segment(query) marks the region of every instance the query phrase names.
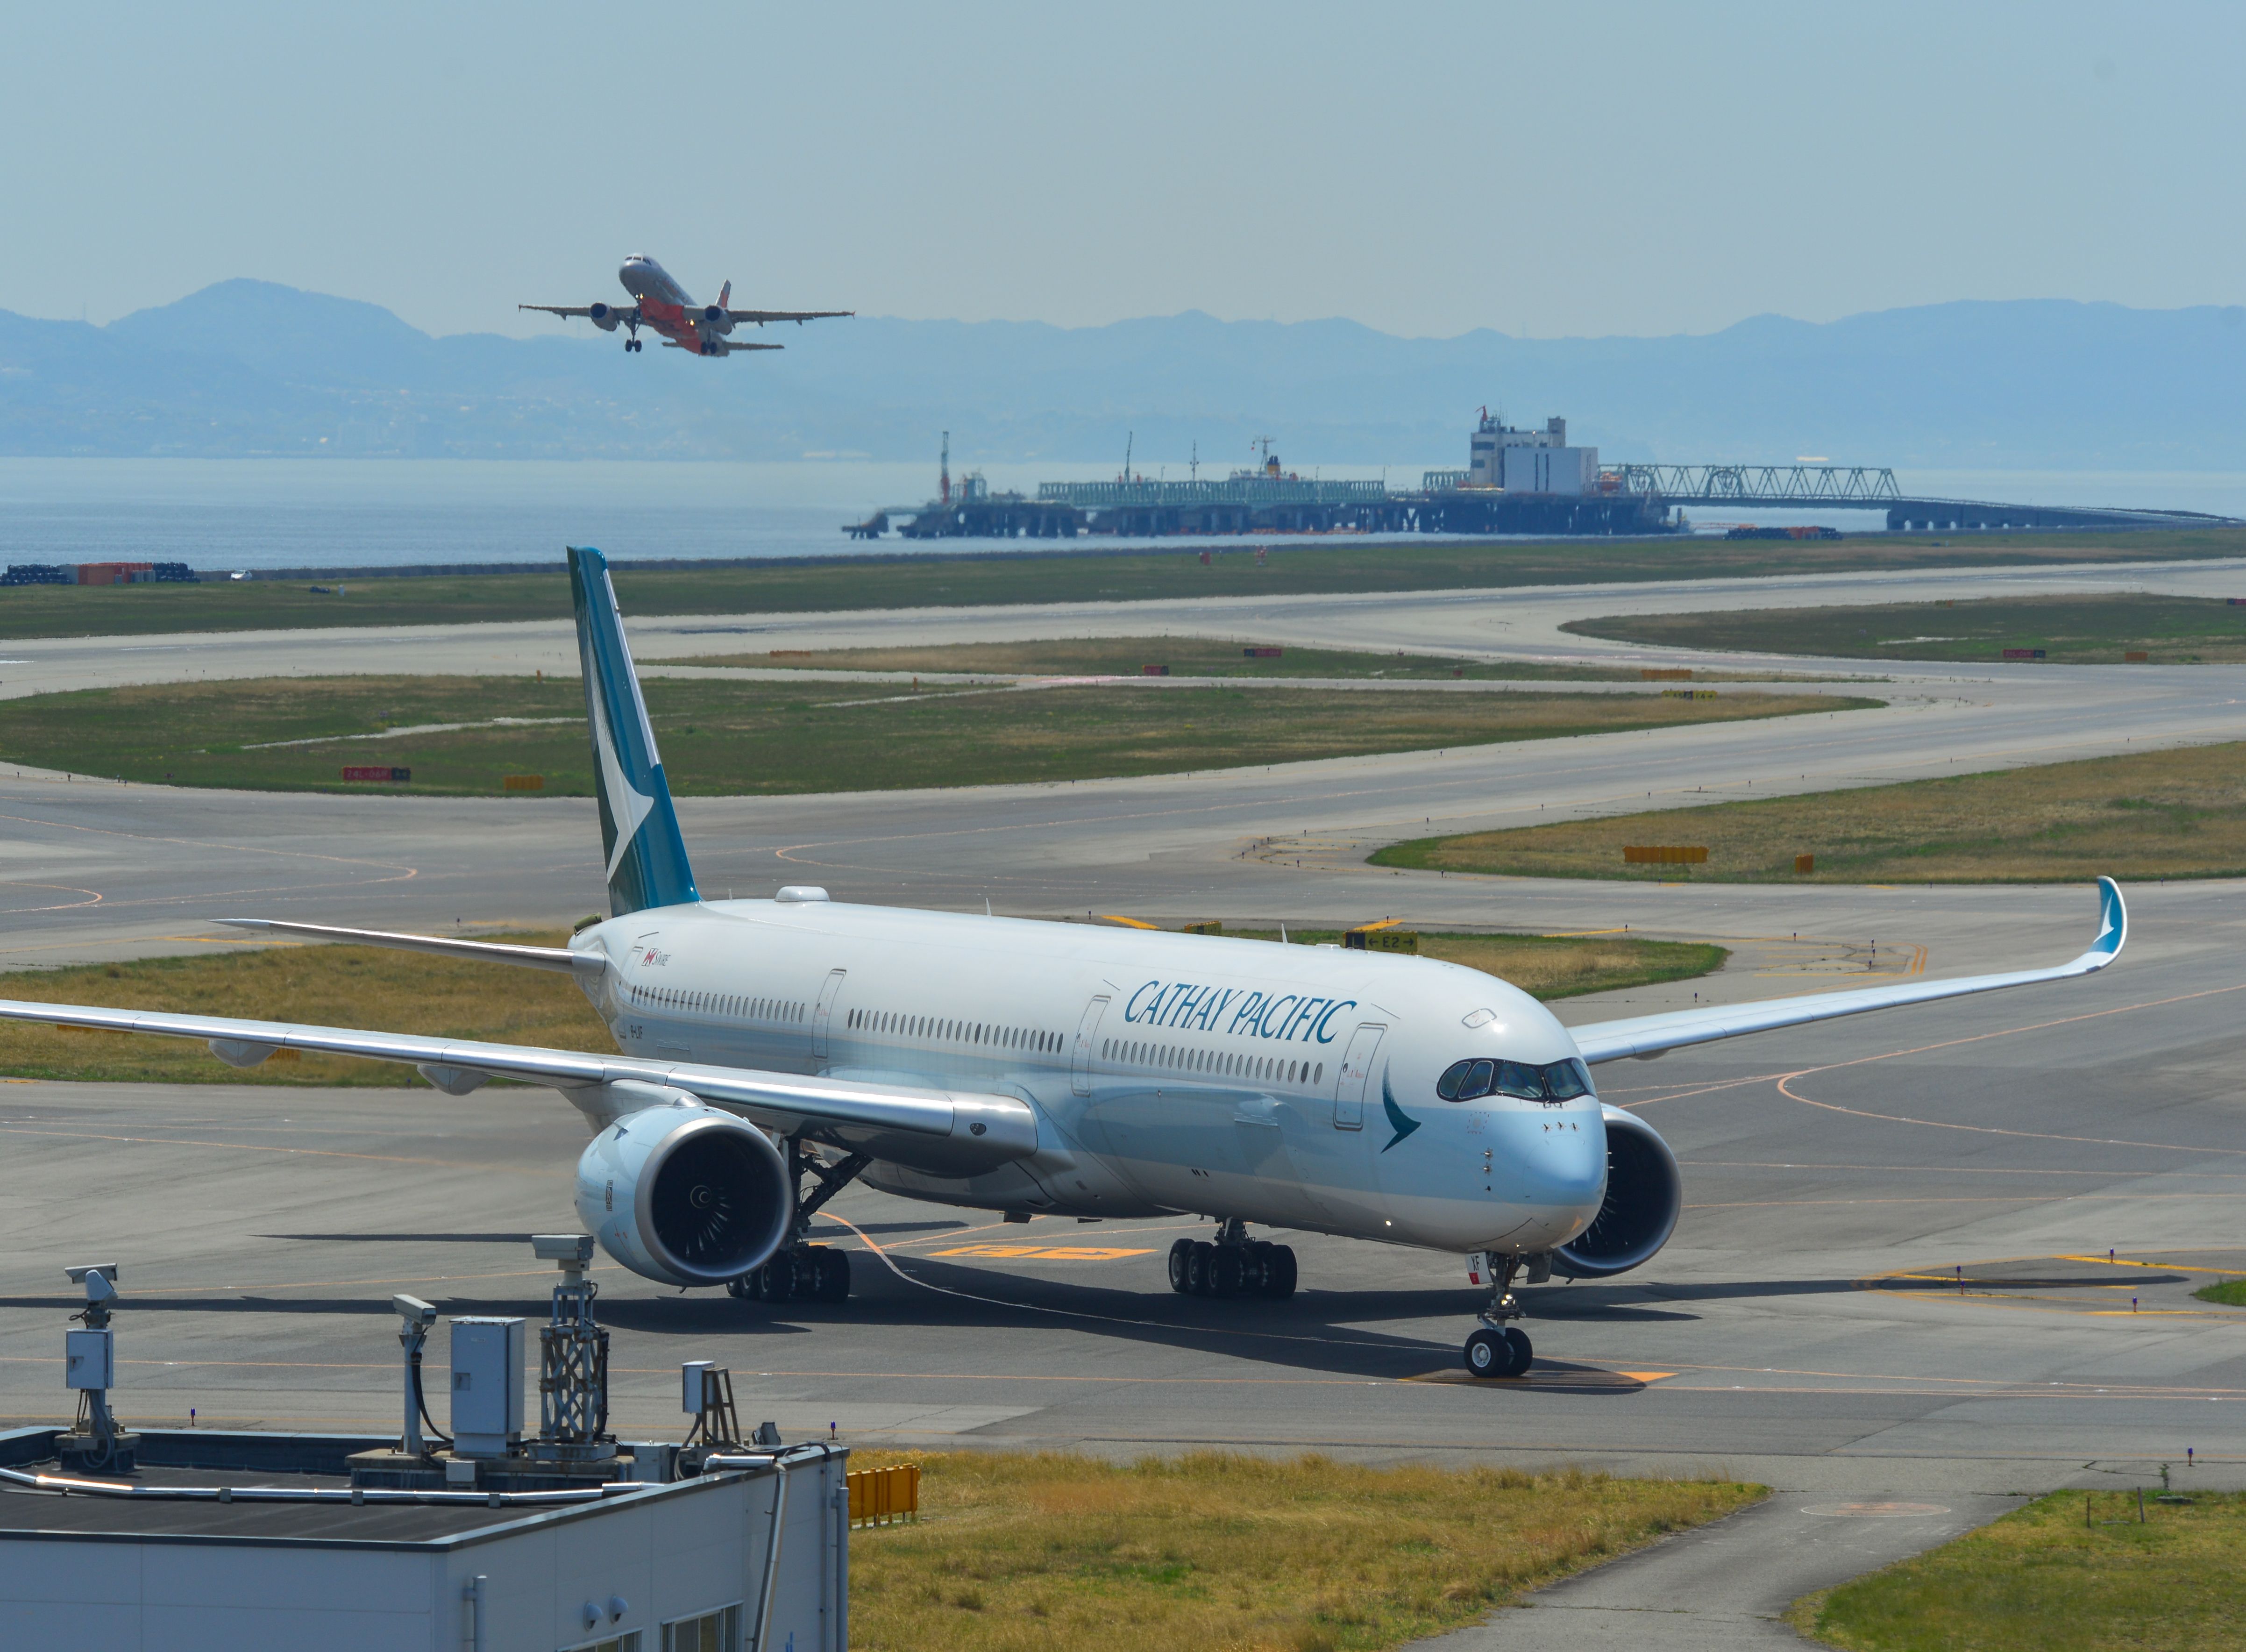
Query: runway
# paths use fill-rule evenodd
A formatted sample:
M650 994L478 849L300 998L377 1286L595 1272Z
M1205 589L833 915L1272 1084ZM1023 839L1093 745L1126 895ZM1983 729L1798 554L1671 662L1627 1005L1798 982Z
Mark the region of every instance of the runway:
M1682 1567L1760 1567L1758 1600L1787 1598L2062 1484L2134 1485L2165 1461L2208 1486L2246 1485L2246 1314L2194 1301L2198 1282L2246 1273L2246 1138L2236 1077L2246 1047L2246 885L2135 887L2125 959L2091 980L1793 1031L1600 1069L1601 1092L1660 1128L1686 1166L1688 1212L1673 1244L1637 1273L1530 1293L1539 1366L1524 1382L1468 1381L1456 1355L1479 1299L1454 1259L1297 1235L1303 1292L1290 1304L1206 1303L1167 1292L1162 1253L1194 1221L1007 1225L852 1189L825 1237L854 1248L859 1296L846 1308L777 1307L665 1293L611 1267L601 1272L622 1433L677 1437L677 1362L708 1357L732 1368L744 1416L888 1453L955 1444L1063 1446L1126 1455L1201 1444L1740 1476L1781 1488L1754 1518L1601 1573L1582 1625ZM1072 787L688 802L681 812L705 890L821 881L844 898L1029 913L1416 920L1723 939L1736 958L1720 976L1558 1006L1571 1022L1899 974L1943 974L2066 959L2090 937L2086 888L1725 888L1395 876L1360 864L1371 843L1442 830L2246 736L2246 668L1891 672L1887 710ZM567 1190L582 1127L552 1096L6 1083L0 1097L12 1183L0 1310L0 1412L55 1416L67 1262L122 1261L120 1407L130 1419L391 1427L398 1382L390 1294L412 1291L453 1312L542 1314L546 1279L526 1236L573 1225ZM255 914L405 927L567 919L598 905L597 838L589 802L239 795L0 775L10 966L214 945L213 917ZM1289 642L1414 634L1412 647L1467 646L1492 613L1615 611L1592 593L1290 601ZM321 632L255 662L414 670L441 638L379 644ZM47 656L84 680L148 667L83 641ZM1050 615L901 617L896 630L956 637ZM1067 617L1105 631L1235 624L1196 611ZM1801 585L1687 594L1699 605L1801 597ZM2199 565L2173 577L2213 595L2246 570ZM483 637L512 670L553 640Z

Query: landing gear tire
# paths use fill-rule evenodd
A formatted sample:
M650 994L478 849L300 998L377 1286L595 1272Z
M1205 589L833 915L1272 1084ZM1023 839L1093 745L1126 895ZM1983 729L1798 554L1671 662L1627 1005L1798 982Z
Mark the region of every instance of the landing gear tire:
M1230 1298L1242 1294L1247 1275L1247 1258L1243 1255L1244 1246L1235 1245L1215 1246L1211 1272L1212 1294L1221 1298Z
M834 1304L846 1303L851 1294L851 1264L847 1253L830 1247L816 1247L812 1253L817 1263L818 1287L817 1300Z
M1463 1351L1463 1362L1470 1374L1478 1378L1494 1378L1509 1375L1513 1352L1504 1334L1494 1328L1485 1328L1474 1332L1466 1341Z
M1213 1273L1216 1247L1205 1241L1193 1241L1187 1257L1187 1287L1189 1294L1205 1296L1213 1294Z
M1194 1242L1188 1239L1180 1239L1174 1242L1169 1252L1167 1260L1167 1273L1171 1288L1178 1294L1190 1294L1192 1288L1188 1271L1190 1256Z
M1272 1300L1289 1300L1295 1294L1297 1281L1297 1259L1290 1246L1266 1242L1261 1294Z
M1534 1356L1533 1346L1527 1334L1517 1327L1507 1327L1502 1335L1511 1352L1511 1364L1506 1375L1512 1376L1525 1376L1530 1369Z

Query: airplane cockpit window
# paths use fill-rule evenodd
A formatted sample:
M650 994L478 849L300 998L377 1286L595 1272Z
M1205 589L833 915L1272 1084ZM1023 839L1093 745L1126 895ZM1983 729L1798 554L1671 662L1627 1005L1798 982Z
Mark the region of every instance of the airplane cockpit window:
M1449 1102L1462 1102L1494 1095L1543 1102L1558 1102L1593 1094L1587 1069L1579 1060L1570 1059L1542 1066L1487 1058L1459 1061L1445 1071L1436 1085L1437 1096Z

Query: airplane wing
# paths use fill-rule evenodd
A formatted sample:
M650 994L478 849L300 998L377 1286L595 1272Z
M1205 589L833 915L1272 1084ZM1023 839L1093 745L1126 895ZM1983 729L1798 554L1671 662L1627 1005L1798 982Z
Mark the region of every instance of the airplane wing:
M2119 956L2126 941L2127 921L2122 894L2111 877L2098 878L2100 925L2088 949L2069 962L2053 967L1784 998L1737 1005L1692 1009L1586 1025L1570 1029L1582 1059L1590 1065L1627 1057L1649 1058L1670 1049L1863 1013L2089 974L2103 969Z
M581 1094L622 1082L677 1088L766 1128L946 1175L970 1174L1010 1162L1036 1150L1037 1117L1028 1103L1013 1096L865 1083L750 1069L531 1047L221 1017L0 1000L0 1019L206 1041L218 1058L235 1067L255 1066L279 1049L312 1051L414 1066L435 1087L459 1096L496 1076ZM583 1098L601 1112L597 1092Z
M854 317L854 312L841 311L826 312L797 312L746 310L728 310L726 313L730 320L736 323L746 322L759 324L778 322L794 322L800 324L813 319Z
M589 318L597 314L606 317L611 316L620 320L637 320L639 313L637 305L623 306L601 304L577 306L562 306L519 304L518 311L530 311L553 314L566 318L575 317Z

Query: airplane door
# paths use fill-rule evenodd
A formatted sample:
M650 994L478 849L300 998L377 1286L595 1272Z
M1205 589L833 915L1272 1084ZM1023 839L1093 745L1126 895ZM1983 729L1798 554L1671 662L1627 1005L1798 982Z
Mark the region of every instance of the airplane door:
M1075 1095L1088 1096L1092 1091L1092 1066L1094 1047L1100 1022L1110 1000L1107 996L1097 996L1089 1002L1076 1032L1072 1061L1072 1089Z
M835 1002L847 975L847 970L836 969L829 973L820 990L813 1013L812 1028L812 1053L814 1059L824 1060L828 1056L830 1020Z
M1386 1030L1385 1025L1366 1024L1357 1027L1338 1067L1334 1103L1333 1124L1335 1129L1354 1130L1362 1129L1365 1092L1378 1048Z

